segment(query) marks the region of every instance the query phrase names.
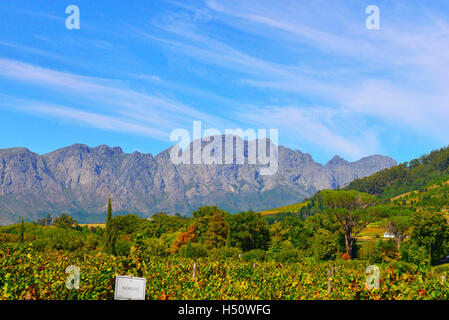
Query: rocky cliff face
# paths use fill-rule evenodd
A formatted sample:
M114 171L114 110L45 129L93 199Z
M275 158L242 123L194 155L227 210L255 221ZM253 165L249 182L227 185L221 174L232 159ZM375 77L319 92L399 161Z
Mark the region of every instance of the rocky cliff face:
M59 216L62 212L70 214L81 222L95 222L104 220L108 196L113 199L113 208L114 212L133 213L148 216L159 211L188 214L202 205L216 205L231 212L253 209L258 210L286 205L300 201L320 189L342 187L356 178L366 176L396 164L395 160L388 157L378 155L367 157L355 162L349 162L336 156L324 166L315 162L309 154L279 146L278 151L278 171L272 175L260 175L261 165L248 164L248 142L242 142L244 154L244 164L237 164L234 157L234 164L173 164L170 158L170 148L155 156L136 152L127 155L118 147L111 148L104 145L93 148L80 144L73 145L41 156L24 148L0 149L0 224L15 223L22 214L28 221L44 217L49 213ZM211 156L218 156L217 150L212 149ZM226 151L223 145L222 156L224 160ZM203 143L202 148L206 147L208 143ZM235 146L233 152L237 154Z

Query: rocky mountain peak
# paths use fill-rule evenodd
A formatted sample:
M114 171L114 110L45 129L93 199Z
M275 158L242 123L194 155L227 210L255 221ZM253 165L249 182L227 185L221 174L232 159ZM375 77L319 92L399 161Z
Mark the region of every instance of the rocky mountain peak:
M327 167L344 166L349 164L350 163L346 160L337 155L335 155L332 159L327 162L325 166Z
M48 214L59 215L64 212L83 222L99 222L104 221L107 199L113 197L113 210L148 216L156 212L189 214L200 206L209 205L216 205L230 212L250 210L259 210L296 203L322 189L346 185L354 179L368 175L397 164L393 159L378 155L366 157L352 163L336 156L324 166L314 161L310 154L278 145L279 168L274 175L260 175L260 166L248 164L211 164L205 165L173 164L170 158L170 148L154 156L138 152L124 153L121 148L102 145L92 148L84 144L75 144L40 156L24 148L0 149L0 224L11 223L23 215L28 221L43 217ZM248 141L243 142L245 160L247 157ZM221 135L213 138L225 140L227 136ZM203 141L202 148L207 147L209 141ZM242 139L236 135L235 139ZM267 145L271 143L267 138Z

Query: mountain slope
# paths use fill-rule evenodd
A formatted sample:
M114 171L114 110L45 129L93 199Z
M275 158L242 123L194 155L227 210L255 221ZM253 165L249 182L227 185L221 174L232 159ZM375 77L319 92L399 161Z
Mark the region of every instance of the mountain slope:
M357 179L349 184L345 189L352 189L373 194L385 199L391 198L421 188L439 181L444 181L449 179L449 147L438 150L432 151L428 155L424 155L419 158L410 161L390 168L382 170L370 176Z
M236 164L237 146L233 148L233 164L194 164L173 164L170 160L171 147L155 156L136 152L126 155L119 146L113 148L103 145L93 148L81 144L77 144L48 153L41 156L23 148L8 149L0 150L0 224L16 222L19 216L24 216L28 220L34 220L45 216L49 213L58 215L64 212L72 215L81 222L98 222L103 220L108 196L112 197L113 211L118 212L130 212L148 216L159 211L188 214L201 205L217 205L227 211L234 212L252 209L257 210L273 207L278 207L298 202L319 190L345 185L355 178L367 175L396 164L393 159L381 156L371 156L352 163L336 157L324 166L314 161L309 154L279 146L278 151L279 167L275 175L260 175L261 165L248 164L248 142L234 136L242 143L244 155L244 164ZM225 141L225 136L218 136L213 139ZM267 146L272 150L272 143L267 139ZM222 157L227 152L223 143ZM203 142L202 146L203 150L208 144ZM214 148L211 155L216 157Z

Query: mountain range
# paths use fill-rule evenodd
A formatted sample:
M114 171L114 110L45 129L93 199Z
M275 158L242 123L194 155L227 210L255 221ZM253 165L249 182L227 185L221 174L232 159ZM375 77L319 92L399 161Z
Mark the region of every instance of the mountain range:
M0 149L0 224L16 223L21 215L28 221L45 217L49 213L54 217L66 212L82 223L104 221L108 198L112 197L112 206L115 213L135 213L141 216L150 216L157 212L188 214L204 205L215 205L230 212L267 209L299 202L319 190L346 186L356 178L364 177L397 164L393 158L380 155L372 155L351 163L335 155L326 165L315 162L309 154L281 146L277 147L278 169L274 175L260 175L260 164L248 164L248 142L234 135L233 142L239 141L243 147L244 164L237 164L236 158L238 143L232 149L234 162L230 164L174 164L169 157L173 146L155 156L138 152L124 153L121 148L102 145L93 148L82 144L76 144L41 155L24 148ZM267 139L267 148L274 151L273 144ZM207 144L203 141L201 145L202 151ZM227 151L223 148L223 158ZM213 148L211 155L216 155Z

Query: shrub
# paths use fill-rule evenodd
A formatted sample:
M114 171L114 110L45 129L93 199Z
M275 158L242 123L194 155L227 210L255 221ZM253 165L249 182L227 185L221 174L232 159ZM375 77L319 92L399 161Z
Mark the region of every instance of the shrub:
M190 225L187 231L188 232L181 233L175 241L170 248L170 252L175 253L179 251L181 247L182 247L187 244L187 243L192 242L197 240L196 227L193 223L192 225Z
M165 242L160 239L156 238L151 238L144 241L146 248L147 253L152 256L154 256L165 257L169 255L169 248L163 243Z
M221 259L226 258L238 258L239 254L241 254L241 250L235 247L224 247L220 248L217 248L209 250L209 256L212 257Z
M180 232L172 232L170 233L166 233L162 234L160 238L165 246L167 247L171 247L171 246L179 236L182 233Z
M4 233L0 233L0 243L13 243L17 242L18 238L18 236L14 234Z
M404 261L412 263L417 265L424 264L425 264L428 258L428 254L427 250L423 247L418 246L416 243L409 241L405 241L401 246L400 253L401 251L401 256Z
M382 240L377 242L378 252L379 254L382 259L388 261L398 259L400 254L399 253L396 243L391 239L387 240L388 241Z
M353 269L357 269L361 270L361 269L365 270L367 266L369 266L370 265L367 260L346 260L342 259L344 260L339 260L337 264L338 264L344 267Z
M434 272L440 274L448 275L449 273L449 264L444 264L436 266L433 269Z
M359 255L360 259L368 260L369 264L373 264L377 262L380 262L379 249L376 242L374 241L369 241L360 248Z
M341 256L341 259L347 261L351 260L350 259L349 255L347 253L343 253Z
M207 255L207 250L205 246L199 243L186 243L188 244L182 246L179 251L180 252L178 253L184 257L191 258L195 258L206 257Z
M264 250L258 249L254 249L252 250L251 250L242 254L242 256L241 256L244 261L266 261L267 259L267 254Z
M89 235L86 240L85 245L86 249L89 250L93 250L97 249L97 248L99 244L99 238L97 236Z
M125 240L119 240L115 242L115 251L116 255L123 256L128 256L130 252L131 247L133 246L133 242Z
M414 265L410 263L404 262L406 261L393 260L389 262L389 266L390 266L395 270L399 272L400 274L413 272L416 271L417 267Z
M276 256L275 254L274 260L277 262L289 263L300 262L302 261L302 256L301 251L293 248L283 248Z
M41 252L48 250L51 246L51 243L47 240L49 239L38 239L32 242L32 247L33 245L34 250Z

